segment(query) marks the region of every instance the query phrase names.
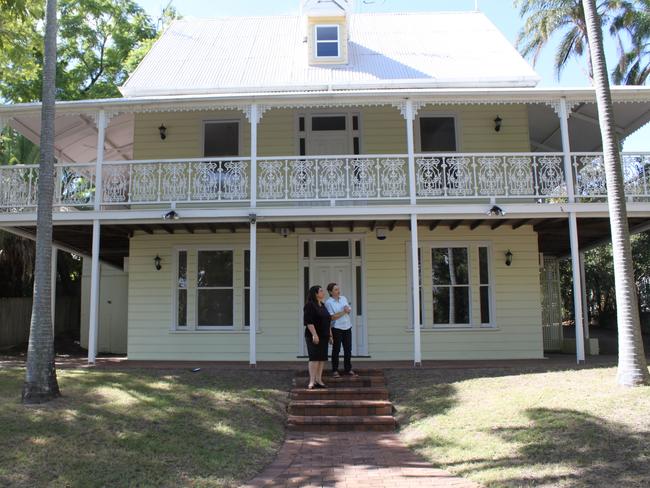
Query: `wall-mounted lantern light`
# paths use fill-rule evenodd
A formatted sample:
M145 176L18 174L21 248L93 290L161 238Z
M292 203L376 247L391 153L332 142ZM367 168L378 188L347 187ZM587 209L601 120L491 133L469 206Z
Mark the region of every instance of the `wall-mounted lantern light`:
M513 255L510 249L508 249L505 254L505 262L506 266L510 266L512 263Z
M495 132L499 132L501 130L502 124L502 120L498 114L497 116L494 120L494 128Z
M167 129L164 124L161 124L158 129L161 140L165 140L167 136L166 131Z
M157 271L161 270L161 261L162 261L158 254L154 259L154 262L155 268Z

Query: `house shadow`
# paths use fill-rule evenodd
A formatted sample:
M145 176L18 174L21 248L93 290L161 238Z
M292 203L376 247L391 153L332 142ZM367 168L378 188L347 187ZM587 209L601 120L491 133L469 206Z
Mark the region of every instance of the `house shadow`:
M353 41L349 41L349 65L340 67L327 67L330 69L341 71L353 71L356 73L364 73L373 77L378 81L387 80L402 80L407 79L412 80L433 81L434 79L431 75L414 68L374 50Z
M458 472L461 476L485 470L506 469L515 466L528 467L529 476L513 477L502 481L504 486L558 486L574 488L587 488L601 486L615 486L619 488L648 486L650 482L650 466L648 455L648 444L650 440L650 431L631 431L628 426L609 421L577 410L567 409L536 408L525 410L530 426L498 429L489 431L508 442L520 446L516 456L498 459L473 460L472 467ZM548 465L550 473L557 464L570 467L570 473L535 475Z

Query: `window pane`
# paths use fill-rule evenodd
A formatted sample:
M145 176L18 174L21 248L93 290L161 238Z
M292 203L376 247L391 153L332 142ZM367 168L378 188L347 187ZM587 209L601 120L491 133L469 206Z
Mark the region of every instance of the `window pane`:
M245 305L244 316L244 326L250 326L250 291L249 289L245 289L244 294Z
M177 325L182 327L187 326L187 289L179 289L178 292L178 312Z
M480 289L481 314L481 323L486 324L491 322L490 317L490 303L489 286L481 286Z
M300 146L299 149L300 154L298 155L302 156L306 155L306 142L305 138L300 138L299 143Z
M233 291L231 290L198 290L198 326L233 326Z
M179 251L178 256L178 288L187 288L187 251Z
M316 241L316 257L350 257L349 241Z
M233 251L198 251L198 276L197 281L198 287L231 287L233 284Z
M310 286L310 282L309 267L304 267L303 271L304 277L304 284L303 282L304 294L305 300L306 300Z
M352 117L353 130L359 130L359 117L355 115L355 116Z
M361 242L357 240L356 242L355 240L355 257L361 257Z
M250 251L245 249L244 254L244 284L245 288L250 286Z
M317 26L317 41L323 41L325 40L334 41L338 40L338 28L335 26Z
M305 117L301 116L300 118L299 116L299 130L300 132L304 132L305 130Z
M453 257L452 261L453 265L450 270L451 276L451 284L469 284L468 275L468 252L467 248L451 248L450 251Z
M330 42L317 43L317 57L338 57L338 43Z
M239 126L238 122L213 122L205 124L204 135L204 157L214 157L237 156L239 153L239 139L238 130Z
M454 315L450 317L450 323L457 324L468 324L470 320L469 319L469 287L453 287L450 291L453 295L454 308L453 309Z
M354 137L353 140L353 151L355 155L361 154L360 153L360 144L359 137Z
M479 274L480 284L489 284L488 259L488 247L479 247Z
M303 243L303 256L304 258L308 258L309 256L309 242L307 241Z
M334 116L330 117L322 116L316 116L312 118L312 131L317 131L346 130L346 116Z
M433 324L449 324L450 309L449 304L449 287L433 287Z
M469 288L464 286L462 287L433 287L433 314L434 324L469 324Z
M448 117L422 117L420 120L420 128L421 150L425 152L450 151L456 151L455 128L454 118Z

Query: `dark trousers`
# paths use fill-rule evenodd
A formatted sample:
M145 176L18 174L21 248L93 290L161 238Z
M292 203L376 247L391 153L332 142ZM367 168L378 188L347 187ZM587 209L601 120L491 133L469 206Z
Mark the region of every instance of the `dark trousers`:
M352 329L342 330L336 328L332 328L333 339L332 356L332 371L338 371L340 347L343 345L344 357L344 371L347 373L351 371Z

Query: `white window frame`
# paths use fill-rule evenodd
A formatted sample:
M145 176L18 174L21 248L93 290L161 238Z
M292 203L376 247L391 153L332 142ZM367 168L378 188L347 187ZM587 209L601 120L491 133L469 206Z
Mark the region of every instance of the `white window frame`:
M249 330L249 326L244 324L245 320L245 289L249 289L245 284L244 276L245 270L244 252L250 250L248 245L205 245L177 246L172 248L172 266L171 275L172 279L171 322L170 331L179 333L190 332L240 332ZM234 324L219 326L198 326L198 293L199 289L197 281L198 253L202 251L233 251L233 320ZM178 277L179 255L181 251L187 252L187 326L178 326ZM241 305L237 307L237 295L241 295L240 299ZM228 289L228 287L211 287L207 289ZM241 275L241 281L237 278Z
M340 26L337 24L318 24L314 26L314 59L338 59L341 57L340 34ZM337 37L336 41L330 40L318 40L318 28L328 28L330 27L336 27ZM337 56L318 56L318 45L323 43L327 44L331 44L335 43L337 46Z
M489 241L476 241L468 240L446 241L424 240L419 242L419 247L422 258L422 317L421 330L425 331L446 330L475 330L496 329L496 302L493 263L493 244ZM469 314L469 324L434 324L432 314L428 312L428 302L433 289L431 254L432 248L468 248L469 267L468 272L470 309ZM481 323L480 308L480 261L479 250L482 246L487 248L488 268L490 319L490 323ZM411 247L408 241L405 246L405 251L407 255L408 273L408 282L411 283ZM413 331L412 305L409 309L409 323L407 329ZM478 315L474 313L474 297L478 292ZM413 291L409 285L410 304L413 299ZM475 258L475 267L471 264Z
M427 252L429 257L431 256L433 249L465 249L467 257L467 284L434 285L431 277L431 282L427 284L432 291L434 286L441 288L467 288L468 292L468 302L469 306L468 315L468 322L444 323L437 324L433 322L433 313L431 319L431 327L436 328L464 328L471 327L474 322L473 311L473 291L472 280L473 276L472 271L472 246L461 243L451 243L437 244L433 243L421 249L422 260L424 260L424 252ZM423 290L425 284L423 279L422 284ZM423 297L426 295L423 292Z
M426 152L422 151L421 132L421 125L420 120L423 118L451 118L454 120L455 142L456 150L451 152L456 153L461 152L461 140L460 136L461 132L459 117L457 113L431 112L420 112L415 119L414 128L415 149L416 153L427 154L445 153L450 151Z
M230 123L236 123L238 132L237 136L238 140L238 154L231 156L214 156L215 159L237 158L242 157L243 140L242 127L243 126L241 118L233 118L232 117L223 119L213 118L203 120L201 125L200 150L201 157L209 157L205 155L205 136L206 126L209 124L221 123L219 124Z

